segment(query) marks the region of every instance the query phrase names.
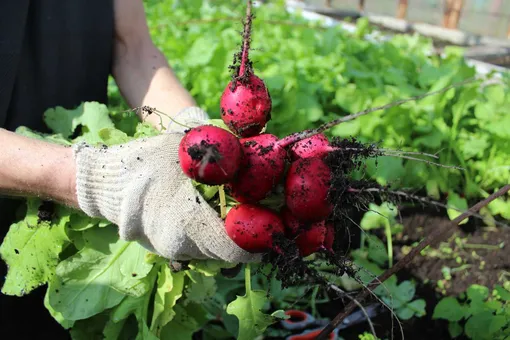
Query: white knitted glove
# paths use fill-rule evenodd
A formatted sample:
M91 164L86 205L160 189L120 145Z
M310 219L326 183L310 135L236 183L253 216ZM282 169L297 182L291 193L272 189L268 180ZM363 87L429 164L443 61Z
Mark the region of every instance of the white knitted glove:
M83 143L77 144L73 147L77 170L77 195L80 208L89 216L105 218L119 227L120 238L129 241L137 241L150 251L172 260L216 259L234 263L242 263L260 261L260 255L248 253L236 245L225 232L224 223L213 208L207 203L193 186L191 180L183 174L179 164L178 147L186 128L172 122L166 133L153 137L135 140L127 143L106 148L96 148ZM180 122L191 127L201 124L208 118L205 112L198 108L188 108L175 117Z

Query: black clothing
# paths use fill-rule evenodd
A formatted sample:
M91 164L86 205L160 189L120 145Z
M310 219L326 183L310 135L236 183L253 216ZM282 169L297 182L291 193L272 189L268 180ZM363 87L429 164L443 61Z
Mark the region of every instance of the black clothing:
M0 127L13 131L21 125L43 132L48 132L42 119L44 110L58 105L70 109L79 105L84 101L95 101L107 103L107 84L111 69L114 23L113 0L76 0L68 1L46 0L2 0L0 4ZM9 338L23 339L36 338L68 339L69 335L50 315L43 305L43 298L47 286L43 286L23 297L13 297L0 294L0 328L2 333ZM10 224L18 218L14 215L22 200L13 200L0 197L0 242L2 242ZM0 285L3 285L7 267L4 262L0 260Z

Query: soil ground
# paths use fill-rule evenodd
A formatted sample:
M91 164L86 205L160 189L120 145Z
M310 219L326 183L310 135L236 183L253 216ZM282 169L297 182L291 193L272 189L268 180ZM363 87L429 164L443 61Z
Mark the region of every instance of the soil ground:
M426 300L426 316L409 320L402 323L405 338L414 340L437 339L450 339L448 331L448 322L440 320L432 320L433 308L444 295L455 295L465 291L472 283L480 284L491 288L509 279L505 276L510 270L510 228L499 227L495 228L483 227L479 220L473 219L458 229L449 239L432 246L425 256L419 256L415 258L409 267L397 274L399 280L413 280L417 283L416 290L416 298L422 298ZM404 230L398 237L394 238L394 252L395 260L402 258L411 245L418 242L436 228L451 228L450 222L443 211L415 211L409 212L403 212L401 222L404 226ZM385 313L372 319L377 335L381 338L391 339L392 320L389 313ZM345 340L359 340L358 335L369 330L366 323L343 330L340 334ZM334 318L343 308L343 303L339 300L320 307L323 317ZM401 339L400 330L393 319L394 339ZM450 268L451 279L444 281L443 268ZM461 259L463 263L457 263L457 258ZM457 339L468 339L461 337Z

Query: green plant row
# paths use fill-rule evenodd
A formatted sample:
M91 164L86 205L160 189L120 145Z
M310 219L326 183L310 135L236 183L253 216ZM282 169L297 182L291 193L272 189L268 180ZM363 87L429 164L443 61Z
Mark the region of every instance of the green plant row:
M284 1L273 1L256 9L253 30L251 55L256 71L268 85L274 106L268 130L279 136L312 127L340 116L389 103L396 100L436 90L474 76L476 70L465 62L461 48L446 48L444 58L434 55L431 40L417 35L398 35L376 44L363 38L372 29L364 19L358 21L356 31L351 34L339 27L322 28L322 22L310 22L298 13L292 14L285 10ZM418 189L436 199L450 198L449 204L460 209L466 208L468 203L487 196L510 181L510 116L507 111L510 106L510 78L506 74L492 86L478 82L387 110L375 112L327 131L328 136L355 137L365 142L375 142L387 148L433 153L439 155L439 163L464 167L465 171L441 168L420 162L393 157L379 157L377 168L373 160L369 161L367 173L382 184ZM156 45L161 48L179 77L201 106L214 118L220 118L219 99L230 76L228 67L241 41L240 33L244 2L206 1L149 0L145 2L151 33ZM488 206L491 214L510 219L510 200L500 199ZM112 103L121 103L114 82L110 87Z

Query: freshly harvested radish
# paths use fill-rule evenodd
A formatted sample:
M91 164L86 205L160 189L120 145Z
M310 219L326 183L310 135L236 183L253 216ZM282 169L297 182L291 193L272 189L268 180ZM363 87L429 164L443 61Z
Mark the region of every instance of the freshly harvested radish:
M323 219L323 221L313 223L308 229L302 230L296 239L296 243L300 252L300 255L304 257L308 256L322 249L333 251L332 247L334 240L334 229L332 225L326 223Z
M240 140L243 156L238 174L233 181L225 185L225 188L229 194L239 202L244 203L255 203L265 198L282 178L284 173L285 168L286 150L278 145L278 138L271 134L262 134L257 136L246 138Z
M221 118L231 131L242 137L247 137L254 136L260 133L271 118L271 113L272 107L270 95L262 79L251 73L245 78L232 80L225 89L222 95L220 104L221 112Z
M285 206L280 210L280 215L284 224L285 228L285 236L290 239L295 238L303 228L302 222L293 215L292 212L288 209L289 208Z
M181 168L184 174L200 183L208 185L219 185L224 184L232 180L238 171L242 157L242 150L238 138L228 131L222 128L211 125L204 125L193 128L185 134L180 143L178 154Z
M251 9L251 1L248 1L246 17L243 34L243 42L240 65L232 80L228 83L220 99L221 118L231 131L242 137L249 137L257 135L263 130L266 124L271 118L272 103L269 92L264 82L261 78L254 74L249 57L252 18ZM233 62L236 63L238 57L237 53Z
M291 160L296 160L300 158L321 157L327 156L328 152L335 150L330 145L328 139L324 134L320 133L299 141L292 145L290 149Z
M315 157L310 158L300 159L293 162L290 167L285 182L285 202L290 211L299 219L303 221L313 222L326 219L332 211L332 205L328 199L331 177L331 170L322 158Z
M332 251L332 247L334 239L334 229L332 224L328 223L324 220L317 222L310 223L299 220L287 207L283 207L280 212L285 228L285 236L290 239L295 239L296 244L300 252L300 255L304 257L323 249Z
M279 250L273 244L274 236L279 233L284 234L284 227L283 222L276 212L262 206L254 204L240 204L230 209L225 220L225 228L228 235L240 248L252 253L259 253L271 250Z

